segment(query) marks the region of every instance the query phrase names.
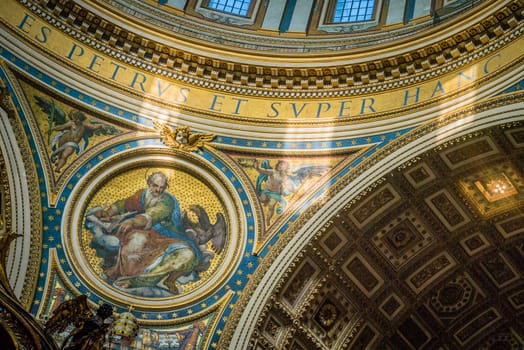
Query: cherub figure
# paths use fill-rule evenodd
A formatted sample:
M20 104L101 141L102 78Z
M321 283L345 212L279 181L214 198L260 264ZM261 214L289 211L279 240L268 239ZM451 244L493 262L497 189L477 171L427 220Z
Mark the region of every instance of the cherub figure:
M253 166L259 174L256 181L256 190L261 203L267 207L266 222L269 226L275 213L280 215L287 206L286 196L287 197L298 192L301 186L309 179L320 176L331 167L324 165L301 165L294 168L291 172L289 160L278 160L274 168L272 168L268 160L262 160L261 166L256 159L253 162Z
M193 134L188 126L180 126L174 129L164 124L158 122L154 122L154 126L159 132L163 143L168 147L185 151L195 151L199 148L204 146L208 142L212 141L216 136L213 134L205 134L201 133Z
M276 208L278 214L282 212L286 205L284 197L296 192L298 188L297 184L293 182L288 173L290 166L289 162L280 159L273 170L269 165L269 162L265 161L263 163L263 167L259 166L258 161L254 161L254 168L262 175L257 178L257 190L261 203L267 206L267 212L266 219L268 224L270 224ZM277 204L279 204L279 208L277 209Z
M189 141L189 139L190 131L188 127L180 127L176 129L176 134L175 139L180 145L184 145L188 143Z
M113 135L121 131L110 125L93 120L86 122L87 118L85 114L78 110L72 110L67 114L52 102L52 100L47 100L35 95L37 103L48 116L50 126L48 136L48 140L51 144L52 149L51 160L55 166L55 172L59 173L72 155L81 153L88 146L89 137L95 134ZM58 132L51 141L51 133L58 130Z

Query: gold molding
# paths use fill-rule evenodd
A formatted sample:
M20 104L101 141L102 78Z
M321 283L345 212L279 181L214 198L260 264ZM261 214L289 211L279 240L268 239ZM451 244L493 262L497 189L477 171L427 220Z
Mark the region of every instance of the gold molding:
M7 113L8 119L13 129L22 158L21 162L23 163L27 180L29 197L30 212L31 222L31 232L21 232L20 234L31 236L31 244L27 261L18 261L18 264L27 264L27 270L24 279L24 287L19 298L20 303L25 307L29 308L36 292L41 255L41 248L45 244L42 239L42 206L40 200L40 193L38 177L36 167L32 158L33 153L29 144L19 113L14 104L11 95L6 86L2 86L0 105ZM6 65L4 61L0 58L0 67L7 73ZM7 220L9 225L13 225L14 218L11 217ZM8 79L13 79L11 78L8 73ZM10 216L13 211L9 210ZM7 181L9 176L5 176ZM15 270L20 271L20 269Z
M380 90L389 82L397 82L396 87L411 83L410 77L425 75L433 76L468 63L465 58L485 55L488 48L522 23L523 18L521 14L524 4L515 0L502 7L484 15L459 33L428 43L423 48L414 50L406 47L404 52L386 52L383 59L368 61L364 58L358 63L323 66L317 58L310 58L301 62L294 68L285 65L291 60L302 60L304 55L297 54L277 60L265 58L267 65L240 64L201 54L197 54L148 38L135 32L131 32L105 19L79 4L65 0L54 2L43 0L38 2L34 1L21 1L27 8L49 24L90 46L100 49L114 57L131 62L148 70L154 70L166 75L175 75L184 80L191 79L194 83L210 85L211 81L216 89L226 91L226 86L237 86L243 89L255 89L249 94L257 94L261 90L281 90L286 93L322 90L341 91L369 86L374 86L374 90ZM354 61L354 58L347 54L336 57L341 61ZM223 50L222 55L228 56L229 52Z

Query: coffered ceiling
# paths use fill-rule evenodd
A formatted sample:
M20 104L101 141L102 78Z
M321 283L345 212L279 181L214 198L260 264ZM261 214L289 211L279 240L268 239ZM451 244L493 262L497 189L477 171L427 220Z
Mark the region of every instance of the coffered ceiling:
M524 128L518 123L487 129L441 144L403 164L384 176L333 216L328 225L318 232L312 241L290 265L272 293L251 339L253 349L361 349L368 348L393 349L515 349L522 345L524 300Z

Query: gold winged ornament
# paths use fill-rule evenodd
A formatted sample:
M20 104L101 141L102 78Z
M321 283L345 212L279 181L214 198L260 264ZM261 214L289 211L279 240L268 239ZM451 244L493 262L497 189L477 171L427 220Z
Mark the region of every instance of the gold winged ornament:
M212 134L205 134L201 133L193 134L188 126L180 126L174 129L164 124L155 121L154 126L159 132L163 143L168 147L190 152L195 151L214 139L216 135Z

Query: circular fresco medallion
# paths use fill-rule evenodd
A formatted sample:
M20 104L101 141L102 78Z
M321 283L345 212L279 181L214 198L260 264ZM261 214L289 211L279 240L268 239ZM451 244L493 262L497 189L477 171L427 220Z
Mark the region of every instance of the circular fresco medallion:
M66 251L73 252L71 258L80 278L96 293L108 299L138 306L143 304L150 308L181 304L201 299L216 290L230 274L238 255L239 243L231 233L237 225L234 219L231 196L223 184L211 172L192 163L177 160L176 166L167 166L161 162L147 167L139 166L134 162L132 167L119 165L118 169L110 169L90 179L88 185L75 202L83 204L73 208L71 236L65 238L70 246ZM155 164L149 159L147 164Z

